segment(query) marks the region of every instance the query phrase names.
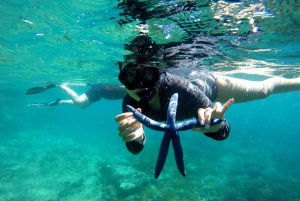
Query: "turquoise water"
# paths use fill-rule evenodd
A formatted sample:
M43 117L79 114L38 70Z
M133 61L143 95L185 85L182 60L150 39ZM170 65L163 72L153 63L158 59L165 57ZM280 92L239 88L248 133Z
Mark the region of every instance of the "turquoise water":
M153 173L162 134L145 128L147 135L147 143L142 153L136 156L129 153L117 133L117 124L113 119L121 110L121 100L110 101L102 100L83 110L69 106L45 107L26 107L27 104L35 102L49 102L59 98L68 98L58 89L52 89L43 93L29 96L24 95L26 89L46 82L69 83L70 87L80 94L89 88L77 85L96 83L118 84L117 76L118 72L117 61L122 61L124 55L130 53L123 47L138 34L134 31L135 25L142 22L137 18L120 26L117 22L126 17L118 15L123 12L117 1L23 1L16 2L8 1L1 2L0 57L1 72L0 79L0 201L61 200L175 200L238 201L275 200L293 201L300 200L300 167L299 142L300 92L293 92L275 95L263 100L233 105L225 115L230 122L232 127L230 138L220 142L209 139L200 133L188 131L181 133L187 175L184 179L178 172L171 151L159 180L154 180ZM197 12L189 12L166 18L157 17L148 21L151 37L161 44L184 40L188 37L187 30L200 31L202 35L208 34L215 39L221 56L213 56L202 60L209 70L233 76L256 80L275 75L288 78L299 77L299 39L299 1L262 1L264 12L253 15L258 32L253 33L247 19L236 35L224 27L223 23L213 21L209 2L201 1L205 6ZM151 1L150 10L158 5L162 8L167 7L164 1ZM206 19L209 26L202 27L196 23L195 18ZM237 12L255 3L247 1L234 10ZM231 18L231 22L239 21Z

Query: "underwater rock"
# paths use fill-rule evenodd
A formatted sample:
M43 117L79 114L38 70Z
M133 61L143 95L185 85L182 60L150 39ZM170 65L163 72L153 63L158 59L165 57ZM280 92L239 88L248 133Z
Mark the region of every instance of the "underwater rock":
M119 165L107 165L106 169L107 168L111 170L109 172L112 174L110 175L106 175L105 173L105 176L111 176L111 179L115 180L116 184L121 189L125 191L129 191L137 188L147 183L149 183L150 179L150 177L145 173L137 170L132 167L125 166Z
M286 194L279 193L278 186L278 184L274 183L260 182L256 182L252 184L252 185L247 191L245 195L248 200L258 200L258 198L261 200L285 200L284 197Z

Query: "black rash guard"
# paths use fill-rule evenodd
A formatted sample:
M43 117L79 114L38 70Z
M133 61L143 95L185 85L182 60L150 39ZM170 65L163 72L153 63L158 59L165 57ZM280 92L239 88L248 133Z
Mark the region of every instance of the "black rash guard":
M161 106L159 110L155 110L148 104L142 104L132 98L127 94L126 95L123 100L122 106L123 112L127 112L126 105L130 105L135 108L141 108L143 114L154 120L159 121L167 121L167 111L169 104L170 98L174 93L178 93L178 103L176 119L180 121L192 118L198 118L198 109L203 108L212 107L212 103L215 99L217 94L217 89L215 80L211 74L201 77L201 80L190 82L180 77L169 74L168 73L165 77L158 90L159 98ZM229 134L230 130L230 126L227 121L223 119L220 130L215 133L205 133L205 135L212 138L216 140L223 140L227 138ZM145 143L145 139L140 143L133 141L125 143L129 151L134 154L137 154L142 151ZM207 93L205 95L203 91Z

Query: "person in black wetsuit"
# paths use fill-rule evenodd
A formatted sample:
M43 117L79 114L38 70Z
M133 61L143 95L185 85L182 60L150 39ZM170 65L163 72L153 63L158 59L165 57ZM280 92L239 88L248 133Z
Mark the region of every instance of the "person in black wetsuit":
M222 108L221 103L212 104L215 100L217 96L217 87L215 79L210 73L203 74L202 83L200 81L192 83L180 77L167 73L155 66L131 63L126 65L119 75L119 79L125 86L128 94L124 97L122 105L123 113L115 117L119 125L119 136L123 138L129 151L134 154L138 154L143 149L146 138L141 124L133 117L132 113L127 112L126 105L130 105L137 109L145 115L157 121L166 121L166 116L170 98L174 93L178 93L179 98L176 119L181 120L188 119L194 117L198 118L203 126L205 123L205 128L197 128L193 130L204 132L206 136L210 137L216 140L224 140L229 136L230 130L230 126L224 117L226 110L235 100L229 99ZM211 117L218 118L224 119L219 125L211 126L209 124Z
M157 121L166 121L167 110L170 98L174 93L178 93L179 97L178 101L177 120L182 120L194 117L197 117L203 126L205 123L205 128L196 128L192 130L202 132L207 136L217 140L223 140L228 137L230 130L228 122L224 119L224 115L229 106L234 102L238 103L242 103L266 98L270 95L300 90L300 78L288 79L280 77L274 77L261 81L252 81L230 77L208 72L198 75L197 79L193 81L188 81L183 78L165 72L157 67L143 64L128 64L121 71L119 75L120 82L124 84L128 93L124 98L122 103L123 113L116 116L115 120L119 123L118 129L119 135L126 143L128 150L132 153L137 154L143 149L146 138L141 124L134 118L132 112L127 112L126 105L130 105L137 109L145 115ZM216 118L223 118L222 124L210 127L209 123L211 117ZM214 106L211 102L215 102ZM225 103L222 107L221 103Z

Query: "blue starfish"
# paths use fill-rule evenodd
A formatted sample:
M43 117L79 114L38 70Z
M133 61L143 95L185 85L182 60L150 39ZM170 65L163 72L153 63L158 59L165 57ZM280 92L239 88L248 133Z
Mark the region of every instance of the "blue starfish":
M180 172L185 178L186 174L183 157L183 150L181 145L178 131L182 131L197 127L203 127L196 118L192 120L185 121L180 123L175 124L176 117L178 97L177 92L171 97L170 101L167 114L167 120L166 125L155 121L138 112L138 111L129 105L126 106L129 111L133 112L133 116L141 123L145 126L151 129L159 131L164 131L164 135L162 139L160 148L156 164L155 171L155 180L159 177L164 165L168 154L170 143L172 141L173 148L177 167ZM223 119L211 119L211 125L219 124Z

